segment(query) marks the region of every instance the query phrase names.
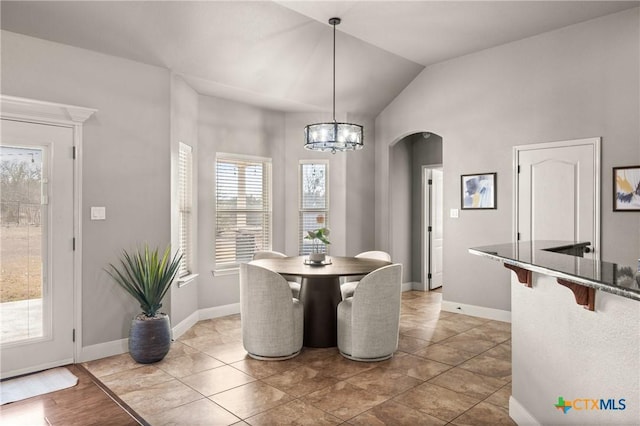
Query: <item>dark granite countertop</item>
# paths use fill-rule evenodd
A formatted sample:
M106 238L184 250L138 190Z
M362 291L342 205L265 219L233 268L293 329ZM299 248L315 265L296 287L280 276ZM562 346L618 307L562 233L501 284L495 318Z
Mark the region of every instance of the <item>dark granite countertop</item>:
M502 244L470 248L469 252L473 254L483 256L535 272L561 278L624 297L640 301L640 277L635 266L623 265L605 261L598 261L566 253L581 253L583 247L589 246L587 242L577 243L562 241L527 241L523 242Z

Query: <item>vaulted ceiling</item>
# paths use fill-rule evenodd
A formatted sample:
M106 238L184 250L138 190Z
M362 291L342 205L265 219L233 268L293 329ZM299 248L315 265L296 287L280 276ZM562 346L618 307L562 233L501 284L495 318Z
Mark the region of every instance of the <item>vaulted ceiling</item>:
M376 115L392 100L427 66L443 61L640 5L638 1L278 1L16 1L1 1L1 25L2 29L167 68L181 75L200 93L222 97L282 111L326 111L331 109L332 28L327 20L335 15L343 19L337 28L336 90L338 111Z

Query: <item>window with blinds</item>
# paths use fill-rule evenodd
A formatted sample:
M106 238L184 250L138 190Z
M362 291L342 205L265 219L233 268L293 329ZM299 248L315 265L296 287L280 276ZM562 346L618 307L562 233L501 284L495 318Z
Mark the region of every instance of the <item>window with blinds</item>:
M183 277L193 273L192 220L193 201L192 186L192 170L193 166L192 147L183 143L179 143L178 177L179 223L179 249L183 256L179 266L178 276Z
M218 154L216 158L216 219L215 242L215 267L217 271L237 268L241 264L252 260L253 255L256 251L271 250L271 159L245 156L235 156L227 154Z
M313 161L313 162L301 161L299 169L300 188L299 231L299 255L307 255L313 251L313 241L304 238L309 230L313 230L324 227L329 228L329 204L328 181L328 162ZM328 248L324 243L316 242L319 252L328 253Z

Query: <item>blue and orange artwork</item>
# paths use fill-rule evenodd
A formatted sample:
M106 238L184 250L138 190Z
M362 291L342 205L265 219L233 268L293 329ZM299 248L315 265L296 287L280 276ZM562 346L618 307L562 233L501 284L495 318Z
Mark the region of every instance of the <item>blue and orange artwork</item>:
M615 188L615 210L640 210L640 166L634 166L636 167L614 168Z

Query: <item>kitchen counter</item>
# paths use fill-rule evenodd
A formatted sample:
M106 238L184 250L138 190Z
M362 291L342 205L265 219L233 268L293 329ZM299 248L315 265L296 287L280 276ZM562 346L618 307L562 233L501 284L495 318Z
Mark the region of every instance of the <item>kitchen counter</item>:
M635 300L640 301L640 277L636 276L636 267L604 261L597 261L581 256L585 249L589 246L588 242L575 243L560 241L527 241L478 247L469 249L470 253L482 256L527 270L566 280L609 293Z

